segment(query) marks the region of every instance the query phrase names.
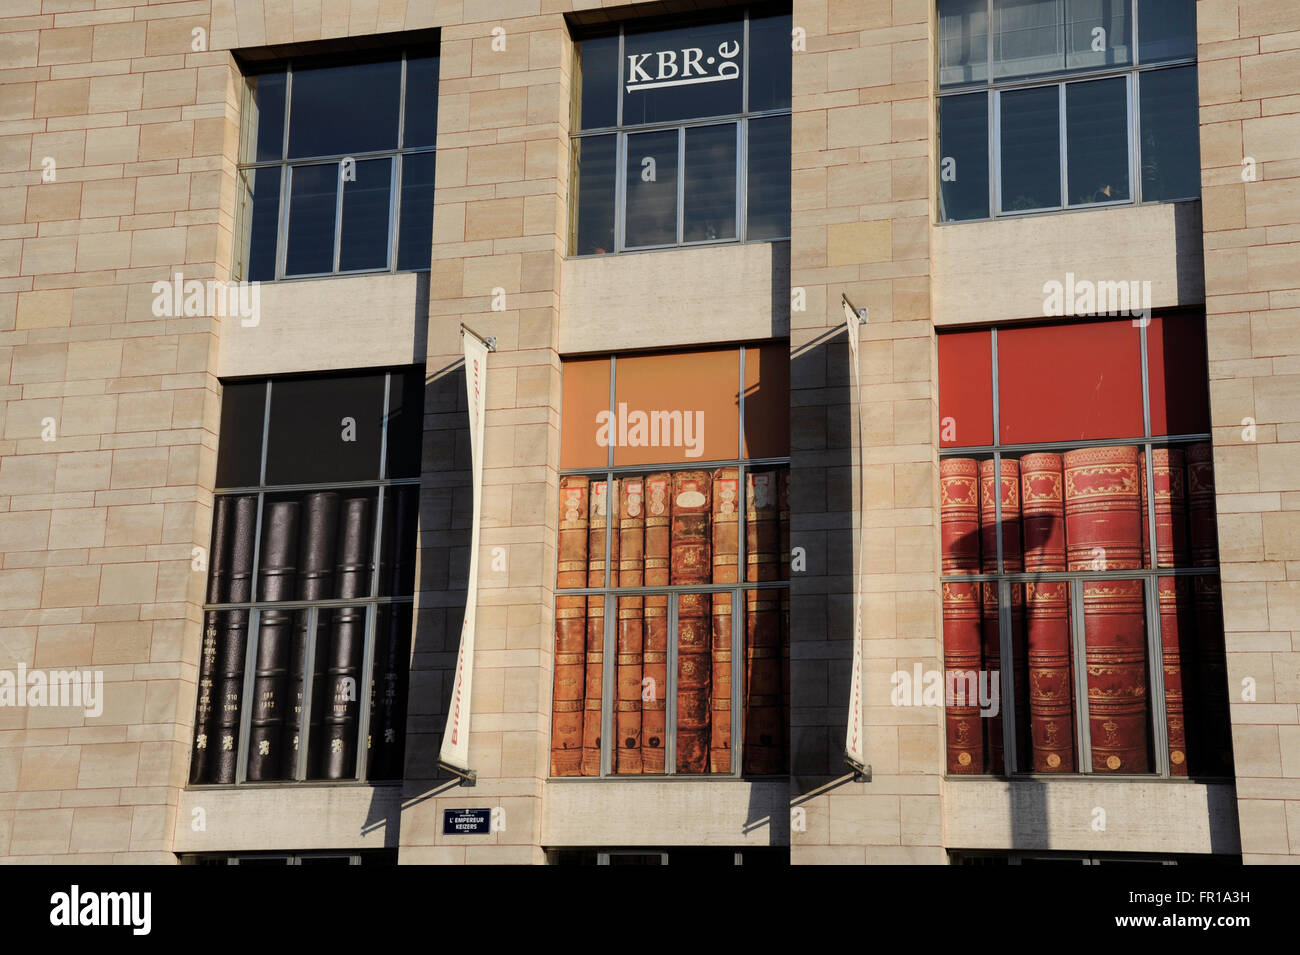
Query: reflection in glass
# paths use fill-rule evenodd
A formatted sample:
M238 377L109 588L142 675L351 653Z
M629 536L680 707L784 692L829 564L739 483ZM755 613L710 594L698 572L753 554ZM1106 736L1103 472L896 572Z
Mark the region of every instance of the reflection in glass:
M359 160L355 165L355 179L344 178L342 182L343 194L339 270L387 269L390 243L389 227L392 159Z
M684 241L702 241L734 238L736 234L736 147L737 127L734 123L717 126L691 127L685 130L684 205Z
M403 136L403 147L433 146L436 140L437 120L437 86L440 58L436 55L424 56L411 56L407 58Z
M1147 670L1146 617L1143 580L1086 581L1082 584L1089 723L1093 772L1127 774L1152 772L1151 727Z
M995 76L1004 77L1059 71L1065 68L1063 25L1063 0L993 0L993 51Z
M752 112L791 107L791 42L792 18L790 14L770 16L751 16L749 28L749 93L748 110Z
M426 270L430 267L434 194L435 153L420 153L403 156L401 170L401 200L398 251L398 270Z
M791 120L788 115L752 120L748 124L747 225L747 239L756 240L788 237L790 232Z
M284 134L284 101L287 73L282 69L275 72L245 76L247 91L246 107L249 111L244 132L245 137L243 162L277 161L282 157Z
M617 122L617 108L619 89L618 35L585 39L575 44L574 95L575 114L573 125L574 129L595 129L615 126Z
M610 253L614 251L616 164L617 136L609 135L577 139L574 144L574 178L576 197L574 253L579 255Z
M400 59L380 62L298 69L293 74L290 122L289 157L348 155L397 147L401 68Z
M1060 185L1059 96L1058 87L1006 91L999 94L1001 170L1001 211L1022 211L1055 207L1061 204Z
M622 84L624 125L663 122L740 113L743 105L743 21L738 17L727 22L645 32L627 31L624 42L624 73Z
M332 481L375 480L379 475L384 379L383 373L275 381L272 391L266 472L268 484L293 484Z
M280 167L240 170L240 177L245 201L244 214L249 222L246 234L247 247L243 279L247 281L270 281L275 279L277 239L280 204Z
M1130 199L1129 162L1128 81L1121 77L1091 82L1067 84L1066 90L1069 202L1075 204L1122 201Z
M987 0L938 0L939 38L939 74L941 86L987 80L988 51L987 46L988 12Z
M678 129L659 132L636 134L627 137L626 181L627 187L625 233L625 246L632 247L669 244L677 241Z
M1142 199L1162 201L1199 197L1200 193L1199 140L1197 73L1195 65L1142 73L1139 78Z
M1092 68L1126 64L1130 61L1130 45L1131 27L1129 15L1130 0L1066 0L1067 67L1071 69Z
M291 167L290 201L285 275L296 275L331 272L333 267L337 188L340 175L339 165L335 162Z
M983 92L939 98L940 216L942 222L986 218L988 214L988 127L987 94Z
M1138 37L1138 50L1139 62L1147 63L1196 56L1196 19L1195 0L1139 0Z

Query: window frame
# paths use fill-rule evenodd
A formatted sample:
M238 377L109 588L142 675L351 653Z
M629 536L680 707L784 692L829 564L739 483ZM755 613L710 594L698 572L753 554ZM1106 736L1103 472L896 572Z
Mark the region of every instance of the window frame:
M680 120L626 125L623 116L626 61L625 44L627 20L617 25L618 59L616 117L614 125L570 130L571 175L567 253L568 258L593 258L632 253L707 246L789 241L790 235L752 239L748 237L749 121L792 115L792 107L750 111L749 106L750 67L750 29L751 13L765 8L745 6L742 13L742 106L740 112ZM730 123L737 126L735 237L723 239L685 240L685 130L691 127L725 125ZM676 242L631 246L626 245L627 191L627 146L629 137L638 133L678 130L677 169ZM579 141L585 137L615 136L615 161L613 248L608 252L577 253L580 168L577 159ZM579 37L575 45L587 38ZM770 15L785 15L774 11Z
M938 127L938 113L944 98L982 93L986 101L987 157L989 177L987 216L963 219L945 219L942 210L942 149L936 138L936 191L937 196L935 225L949 226L1111 207L1199 201L1202 194L1151 200L1142 195L1141 74L1197 65L1196 55L1142 63L1138 43L1140 0L1130 0L1128 38L1131 55L1128 64L1072 69L999 79L994 76L994 0L984 0L986 13L986 79L941 85L939 58L935 62L936 136ZM1102 80L1126 76L1128 155L1130 199L1091 203L1070 203L1068 189L1068 121L1065 86L1075 83ZM1002 210L1001 96L1002 92L1058 86L1058 124L1061 204L1029 210Z
M370 747L362 745L370 730L371 696L361 689L372 686L380 607L412 606L412 631L414 632L414 596L393 596L381 594L379 568L383 550L382 529L389 488L420 485L421 477L394 478L387 475L391 404L395 379L406 373L426 376L422 365L355 370L385 375L378 479L312 483L266 484L266 475L274 384L288 380L326 380L333 375L281 375L223 380L223 384L248 381L265 383L259 483L246 486L219 486L213 489L214 503L217 497L257 496L250 601L213 603L203 601L202 614L241 610L249 611L233 783L187 783L185 789L229 791L235 789L295 786L401 785L402 778L369 780ZM341 779L309 778L307 774L311 752L311 718L315 679L303 678L301 743L291 774L281 780L247 780L261 617L263 610L307 612L303 674L313 674L321 631L320 611L364 607L366 616L358 679L356 761L353 777ZM268 496L331 490L374 490L369 591L365 597L275 601L261 600L260 585L262 543ZM410 668L407 660L408 712ZM414 545L419 550L418 530Z
M282 71L285 75L283 127L280 158L260 161L244 158L255 141L256 131L245 128L253 93L246 81L241 94L240 158L236 170L236 233L232 253L232 278L246 280L250 247L254 190L243 187L245 173L262 169L277 169L279 176L274 277L255 281L283 282L348 276L430 271L431 265L402 269L398 267L401 223L403 157L409 155L436 154L436 137L432 145L408 146L404 143L409 56L441 58L437 45L406 45L384 57L371 50L358 59L342 58L341 66L400 58L397 145L392 149L325 155L289 157L294 67L326 65L322 56L288 57L266 67L253 66L241 71L241 79ZM344 193L341 163L347 158L359 163L366 160L390 159L388 235L384 268L339 269L343 243L342 228ZM335 164L340 171L336 190L332 266L331 271L287 274L285 270L288 252L292 176L294 167Z
M948 447L938 444L939 458L970 457L994 460L994 489L1002 488L1002 456L1020 457L1033 452L1063 453L1080 448L1120 446L1136 447L1144 456L1146 492L1144 529L1150 543L1150 567L1127 569L1007 572L1004 566L1002 494L994 493L997 573L940 574L939 583L990 583L998 585L1000 705L1004 765L981 774L952 774L944 763L946 780L1031 779L1037 781L1088 779L1193 782L1230 778L1203 774L1173 775L1170 766L1159 592L1159 579L1208 576L1220 581L1221 564L1160 566L1157 554L1157 517L1153 449L1184 447L1199 443L1214 443L1211 432L1152 435L1148 323L1139 324L1143 434L1072 441L1001 443L998 347L999 326L955 326L939 332L990 332L992 405L992 444ZM1147 704L1153 770L1146 773L1101 773L1092 768L1083 593L1083 583L1141 579L1143 583ZM1042 774L1018 767L1017 715L1011 586L1039 582L1066 582L1069 588L1070 658L1076 771ZM1208 366L1203 370L1208 382Z
M780 779L788 776L788 772L762 775L743 772L745 717L746 608L745 593L756 590L791 591L791 574L779 580L649 586L610 586L592 587L553 588L555 597L603 596L603 645L601 695L600 774L592 776L551 776L549 762L554 742L553 708L547 738L548 780L567 782L689 781L696 782ZM678 710L677 682L679 645L678 609L680 594L731 594L731 772L678 773L676 757ZM665 704L664 773L616 774L612 765L617 678L618 602L620 597L664 596L668 596L666 615L667 638ZM559 476L584 476L609 482L626 475L642 476L659 472L707 471L736 466L739 487L737 514L738 531L737 552L738 576L744 576L747 560L746 520L749 514L745 480L748 473L755 470L777 473L790 467L791 456L745 457L745 359L748 348L757 351L763 343L738 344L738 436L736 458L659 464L614 465L615 443L610 442L606 466L559 468ZM609 411L616 410L618 353L609 355ZM606 519L604 567L610 568L613 537L619 530L617 518ZM788 621L783 649L790 647ZM617 514L616 501L606 513ZM623 353L623 357L635 357L644 353Z

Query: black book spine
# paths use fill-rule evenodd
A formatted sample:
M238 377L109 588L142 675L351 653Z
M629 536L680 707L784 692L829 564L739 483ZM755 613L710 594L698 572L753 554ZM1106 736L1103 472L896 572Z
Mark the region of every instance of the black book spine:
M235 782L240 717L249 613L247 609L224 611L224 622L217 652L217 684L220 704L216 722L217 752L215 771L211 782L225 784ZM247 603L252 601L252 581L257 509L256 495L235 498L227 593L225 599L229 603Z
M408 605L392 605L380 619L371 701L371 735L374 743L371 749L369 779L402 778L403 764L407 679L412 608ZM390 596L407 596L413 594L419 488L414 486L393 488L391 508L386 498L385 515L393 516L392 532L386 539L391 542L391 583L385 592Z
M294 627L294 612L269 606L261 611L258 631L253 706L250 729L247 777L251 782L280 779L284 766L282 743L289 649ZM260 599L270 604L292 599L295 591L300 503L296 501L277 501L269 504L259 572Z
M328 678L331 702L324 721L324 779L353 778L356 770L356 741L359 706L359 665L365 642L366 607L356 606L334 610L328 664ZM362 598L369 594L371 556L370 517L371 503L369 498L353 498L344 501L337 573L337 597L341 599Z
M316 492L306 496L299 549L299 571L297 585L297 599L314 601L332 598L334 591L334 561L337 531L338 494L334 492ZM290 657L288 697L292 704L292 710L283 727L284 751L291 762L284 775L290 776L298 758L303 716L304 676L308 644L316 635L308 631L309 611L299 610ZM319 729L320 700L323 687L324 662L322 654L317 654L313 665L312 694L318 705L312 706L315 717L310 723L308 739L315 738ZM314 767L308 766L308 777L314 775Z
M190 776L191 784L209 782L211 766L209 756L216 741L214 734L217 713L215 680L220 629L219 624L220 612L208 610L204 615L204 625L198 679L198 688ZM231 498L219 497L215 500L211 546L209 554L209 577L206 597L209 604L216 604L222 601L226 587L227 567L231 525Z

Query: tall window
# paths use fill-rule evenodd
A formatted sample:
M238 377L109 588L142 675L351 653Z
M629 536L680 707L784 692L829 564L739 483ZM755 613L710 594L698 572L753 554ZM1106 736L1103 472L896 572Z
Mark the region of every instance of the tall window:
M419 270L430 268L439 57L435 48L415 48L365 57L294 60L246 75L238 184L239 219L234 272L236 279L259 281L350 273Z
M939 339L941 442L942 605L946 678L947 767L950 774L1066 773L1174 776L1231 776L1232 760L1219 581L1204 318L1166 315L1141 328L1128 321L1102 321L942 333Z
M402 776L423 412L423 370L411 370L235 381L224 384L214 514L190 783L201 784L319 780L398 779Z
M1194 0L939 0L939 103L938 108L940 221L954 221L1113 204L1194 199L1200 196L1199 134Z
M616 33L589 36L576 42L572 159L573 193L570 249L573 255L587 255L678 246L780 239L789 237L791 142L791 15L755 10L679 28L620 27Z
M788 451L788 344L565 361L551 767L552 776L671 776L684 778L788 773Z

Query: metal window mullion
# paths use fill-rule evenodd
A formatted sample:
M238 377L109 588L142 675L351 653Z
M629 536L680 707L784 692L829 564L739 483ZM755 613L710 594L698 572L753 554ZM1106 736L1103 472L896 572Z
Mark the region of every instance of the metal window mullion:
M286 163L281 166L280 186L281 198L277 221L276 260L275 276L277 280L285 278L287 265L287 249L290 219L291 190L293 165Z
M626 201L627 179L626 171L628 144L628 134L619 130L615 135L615 224L614 244L616 252L622 252L626 246Z
M732 748L730 772L739 777L743 770L744 724L744 705L746 690L746 648L745 643L747 615L747 592L739 588L731 592L732 609L731 662L731 744Z
M748 209L747 196L748 174L748 119L736 122L736 162L737 166L734 229L736 242L747 242L747 215Z
M678 654L678 594L672 594L668 601L667 642L667 688L665 702L665 776L676 775L677 697Z
M1002 715L1001 727L1003 739L1004 767L994 767L995 772L1011 776L1017 772L1017 728L1015 708L1015 662L1013 658L1012 629L1011 586L1021 586L1002 579L998 584L999 631L1000 635L999 654L1000 675L999 686ZM999 482L998 492L999 498L1001 494Z
M388 434L390 428L391 394L392 372L385 372L383 407L379 464L379 477L381 481L387 479L386 461Z
M243 784L246 780L249 736L251 732L251 712L255 703L253 699L257 651L257 644L260 639L260 610L254 609L248 611L248 627L246 639L244 668L239 723L238 740L235 748L236 758L235 784Z
M390 166L390 188L388 226L387 261L387 271L391 273L397 271L397 249L400 221L400 199L402 154L398 153L392 158Z
M686 129L682 127L677 128L678 147L677 170L677 245L683 245L684 239L685 203L684 199L686 162L685 151Z
M624 90L625 48L625 32L624 25L620 23L618 35L618 53L619 59L616 114L616 126L621 130L623 123Z
M1134 179L1132 192L1134 203L1143 202L1142 189L1142 159L1140 90L1142 81L1135 72L1130 81L1130 121L1129 126L1131 162Z
M1059 209L1066 209L1070 207L1069 196L1068 161L1067 111L1066 82L1061 82L1058 87L1058 120L1059 182L1060 196L1058 205Z
M309 747L311 743L309 731L313 704L314 678L317 641L317 632L320 614L317 608L311 607L304 611L307 615L307 621L304 633L305 645L303 650L302 699L299 717L297 758L293 778L298 781L307 780Z
M992 116L992 133L990 137L991 160L990 167L992 174L991 192L992 202L991 217L998 217L1002 212L1001 140L1001 90L993 89L990 95L990 109Z
M355 780L360 781L365 780L368 770L370 746L369 737L370 714L372 699L372 686L374 663L374 649L376 638L378 607L373 604L366 606L367 615L357 699L359 709L356 731L357 735L355 769Z
M1083 606L1083 580L1076 579L1070 582L1070 643L1075 701L1077 752L1077 762L1076 771L1081 774L1092 774L1092 769L1088 699L1088 685L1086 661L1086 643Z
M1138 23L1140 0L1134 0L1129 4L1130 50L1129 62L1134 66L1139 65L1138 37Z
M603 621L604 629L602 637L604 650L602 662L600 756L600 777L613 776L613 756L615 728L614 704L616 696L617 628L618 598L610 592L603 597L604 611ZM606 578L609 583L608 556Z
M1149 661L1147 667L1150 692L1149 701L1156 774L1163 778L1171 776L1167 716L1164 681L1163 652L1157 577L1148 577L1143 583L1147 656ZM1153 556L1155 551L1155 540L1152 536Z
M342 159L336 169L336 213L334 231L334 244L332 273L338 273L340 266L343 213L343 205L345 189L345 184L342 172ZM355 174L355 159L353 169Z

